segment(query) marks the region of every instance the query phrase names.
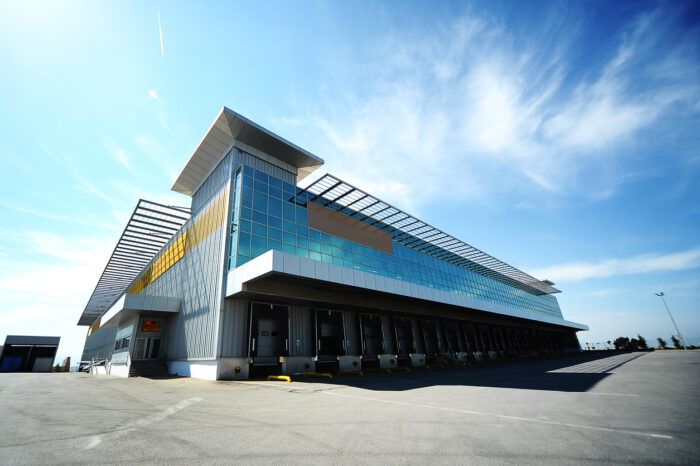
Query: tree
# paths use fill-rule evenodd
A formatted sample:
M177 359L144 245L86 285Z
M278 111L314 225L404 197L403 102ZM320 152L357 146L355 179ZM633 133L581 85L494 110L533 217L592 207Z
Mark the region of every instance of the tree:
M677 338L673 335L672 334L671 339L673 344L675 348L679 349L682 348L681 344L678 338Z
M618 337L613 343L615 347L617 350L621 350L628 349L629 345L630 345L630 341L628 337Z
M637 337L637 338L639 349L648 349L648 346L646 341L645 338L638 334Z
M667 348L667 342L661 338L659 337L657 340L659 344L660 348L665 349Z
M612 347L612 343L609 339L607 342L607 345L610 347Z

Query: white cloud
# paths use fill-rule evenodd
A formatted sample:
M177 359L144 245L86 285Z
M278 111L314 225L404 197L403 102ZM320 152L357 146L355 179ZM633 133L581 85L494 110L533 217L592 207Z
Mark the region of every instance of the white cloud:
M156 91L151 89L151 90L148 91L149 95L152 99L158 100L159 98L159 96Z
M546 277L556 282L567 281L579 281L594 278L605 278L618 275L627 275L653 272L682 270L700 267L700 246L681 252L665 254L646 254L624 259L609 259L593 263L587 263L581 262L556 265L533 271L532 275L540 277Z
M330 170L347 179L376 179L376 194L405 208L406 203L428 203L443 195L474 199L487 199L495 192L514 192L525 197L548 192L578 195L597 200L611 198L628 175L631 165L626 162L642 155L630 149L638 136L678 106L700 101L700 69L697 62L698 48L688 36L668 45L666 41L676 24L660 12L638 16L615 38L612 56L596 67L574 69L568 55L578 47L576 34L560 24L551 24L541 32L541 41L521 41L495 21L473 16L459 19L447 28L401 35L388 33L372 60L361 68L362 75L372 75L375 87L333 97L322 113L314 109L307 121L321 129L325 137L318 144ZM691 105L685 112L699 111ZM394 187L386 180L396 180Z

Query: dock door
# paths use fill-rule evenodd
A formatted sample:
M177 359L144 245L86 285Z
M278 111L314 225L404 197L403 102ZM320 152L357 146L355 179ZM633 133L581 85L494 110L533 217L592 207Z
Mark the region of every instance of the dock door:
M442 355L444 352L444 347L438 321L434 321L422 320L420 323L423 337L423 341L426 357L426 361L428 364L442 362Z
M287 306L258 303L253 302L251 306L249 324L249 356L252 360L250 367L250 373L254 376L279 373L280 368L280 357L288 355L289 346L288 333L288 324L289 312Z
M415 353L416 352L412 326L412 321L407 318L398 318L394 318L394 325L398 363L399 366L411 367L411 361L410 354Z
M345 355L345 340L343 320L343 315L340 311L320 310L316 310L315 315L316 347L316 372L338 372L338 357Z
M362 343L363 368L379 368L379 354L383 353L383 335L381 317L376 315L359 314Z

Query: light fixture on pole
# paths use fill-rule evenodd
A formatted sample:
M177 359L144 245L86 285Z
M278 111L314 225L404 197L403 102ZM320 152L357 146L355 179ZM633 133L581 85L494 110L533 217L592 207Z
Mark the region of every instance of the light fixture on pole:
M658 292L660 293L655 293L655 295L661 297L662 300L670 317L675 328L678 336L683 346L684 350L687 350L683 337L680 332L675 321L672 316L669 308L664 298L664 292Z

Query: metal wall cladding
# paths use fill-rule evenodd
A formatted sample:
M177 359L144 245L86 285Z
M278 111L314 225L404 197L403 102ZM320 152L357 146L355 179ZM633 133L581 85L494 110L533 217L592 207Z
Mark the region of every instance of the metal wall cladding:
M86 339L81 360L84 361L88 361L92 358L100 359L105 358L111 355L114 349L117 331L117 328L107 328L103 327L98 329L89 336Z
M144 294L182 298L181 312L172 318L168 331L167 353L170 360L216 358L219 315L223 300L224 253L229 211L228 203L230 187L230 177L182 228L188 231L187 243L194 245L184 256L146 289Z
M204 181L198 190L193 194L191 208L192 215L195 215L220 188L222 184L226 182L230 178L231 172L231 168L232 152L229 152L209 176L206 181Z
M220 357L247 357L248 324L249 304L247 300L229 298L224 300L224 305L220 319Z

